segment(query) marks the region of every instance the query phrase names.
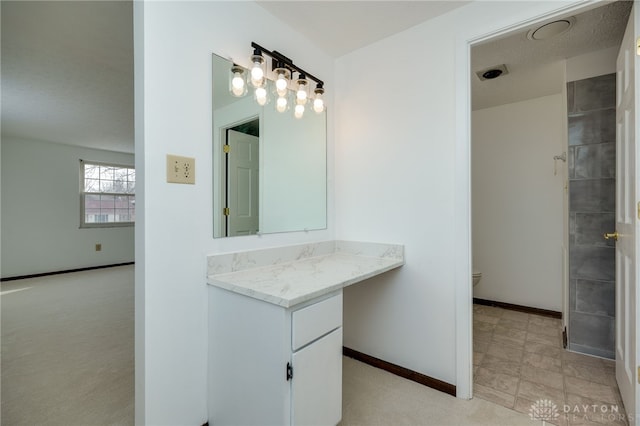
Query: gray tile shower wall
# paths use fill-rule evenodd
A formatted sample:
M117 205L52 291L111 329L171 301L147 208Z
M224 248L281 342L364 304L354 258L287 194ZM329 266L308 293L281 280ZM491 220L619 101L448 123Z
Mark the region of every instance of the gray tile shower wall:
M581 352L610 358L614 358L615 288L615 244L602 238L602 234L615 230L615 164L616 160L615 143L615 100L616 86L615 73L588 79L567 83L569 143L568 161L569 173L569 231L570 235L569 254L570 297L569 312L569 348Z

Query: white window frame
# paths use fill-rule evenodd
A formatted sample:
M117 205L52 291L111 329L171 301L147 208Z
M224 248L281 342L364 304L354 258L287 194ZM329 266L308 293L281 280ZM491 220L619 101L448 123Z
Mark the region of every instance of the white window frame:
M80 182L79 188L80 210L80 228L103 228L126 227L130 227L135 225L135 221L103 222L86 222L85 207L85 201L86 195L108 195L132 197L135 203L135 190L133 194L121 192L85 192L85 165L102 166L131 169L136 170L133 165L110 163L91 161L81 159L79 168Z

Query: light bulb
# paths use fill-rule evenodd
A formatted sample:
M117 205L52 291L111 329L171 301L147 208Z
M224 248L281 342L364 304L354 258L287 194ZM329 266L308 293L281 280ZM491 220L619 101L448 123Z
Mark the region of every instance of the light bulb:
M254 55L251 56L252 67L250 73L250 80L253 87L259 87L264 84L265 70L265 63L264 59L258 52L254 52Z
M323 112L325 107L323 97L324 91L323 86L319 84L314 91L315 95L313 102L313 108L316 113L321 113Z
M303 117L304 112L305 108L304 105L299 104L295 106L294 113L295 118L299 119Z
M281 96L280 98L279 96L276 102L276 110L279 112L285 112L287 108L287 100L286 98Z
M288 83L284 74L279 74L277 79L276 82L276 88L278 95L282 97L286 95Z
M260 106L264 106L267 102L268 98L267 97L267 90L263 87L259 87L255 89L255 97L256 101Z
M251 76L252 82L254 85L258 85L262 84L262 80L264 77L264 73L261 67L259 66L254 66L251 71Z
M297 88L296 95L297 103L302 104L306 103L308 96L308 83L306 79L303 76L297 80Z
M242 96L244 92L244 80L239 72L235 72L232 81L232 91L235 96Z
M313 102L313 108L316 113L320 113L324 111L324 102L322 98L315 98Z
M230 77L229 88L232 95L237 97L241 97L246 94L245 69L239 66L235 65L230 69Z

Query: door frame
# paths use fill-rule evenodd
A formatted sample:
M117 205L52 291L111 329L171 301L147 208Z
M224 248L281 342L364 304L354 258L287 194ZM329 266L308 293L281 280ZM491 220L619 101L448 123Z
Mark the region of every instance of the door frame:
M549 5L538 14L525 11L514 15L506 21L498 20L486 23L484 29L460 34L456 40L455 57L455 80L457 89L455 95L455 119L456 123L454 165L456 178L454 185L454 247L461 247L456 252L454 273L455 287L456 331L456 392L458 398L469 399L473 396L473 315L472 252L471 199L471 95L470 76L472 72L470 58L472 46L486 41L520 31L530 26L564 16L583 12L604 5L602 0L591 0ZM563 297L568 301L568 287L563 282Z

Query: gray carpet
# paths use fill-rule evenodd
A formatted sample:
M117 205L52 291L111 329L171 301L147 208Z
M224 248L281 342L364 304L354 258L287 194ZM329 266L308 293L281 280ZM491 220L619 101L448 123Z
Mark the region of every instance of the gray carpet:
M98 270L7 282L1 284L1 327L2 349L1 412L3 425L130 425L134 420L134 266L126 266Z

